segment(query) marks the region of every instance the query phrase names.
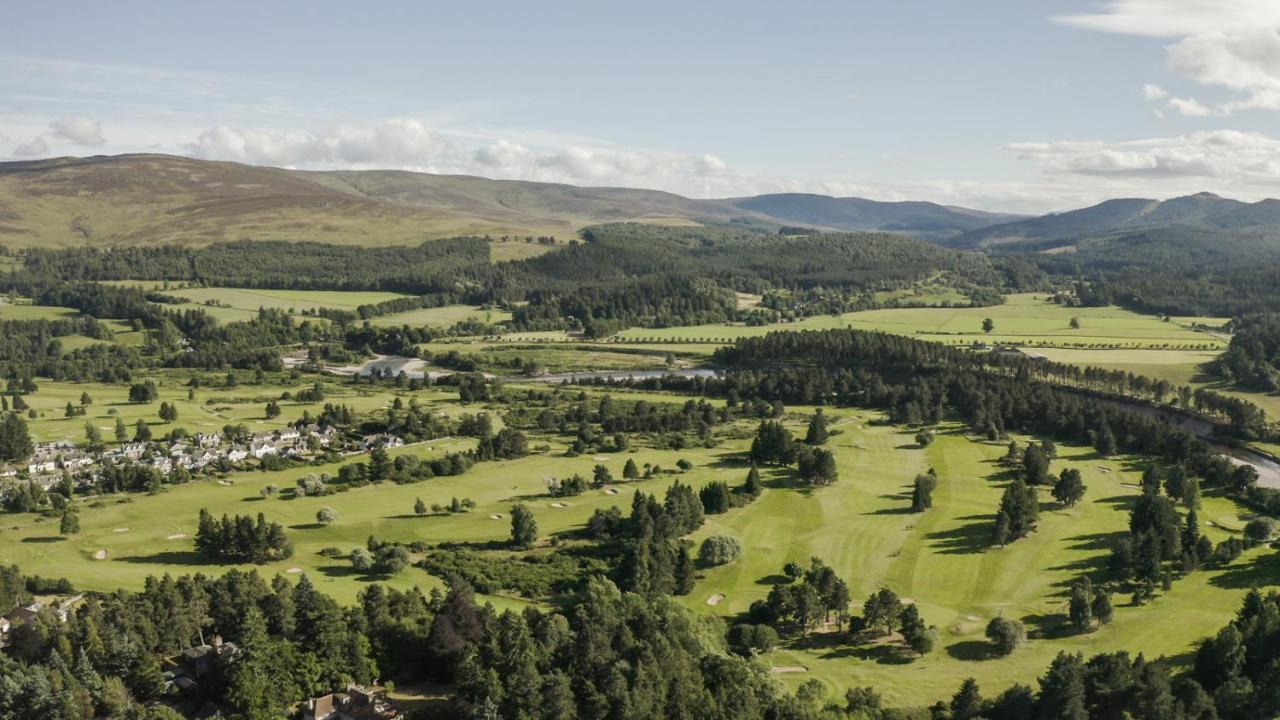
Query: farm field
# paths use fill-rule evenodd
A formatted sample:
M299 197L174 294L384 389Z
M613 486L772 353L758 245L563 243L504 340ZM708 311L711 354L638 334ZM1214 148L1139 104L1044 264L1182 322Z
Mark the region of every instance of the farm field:
M634 328L617 334L622 342L728 342L743 337L762 335L773 330L792 330L848 328L908 335L919 339L967 346L975 342L1016 344L1034 347L1102 347L1162 349L1171 346L1208 350L1222 350L1227 343L1221 338L1194 330L1189 323L1163 322L1155 316L1143 315L1116 307L1072 308L1047 302L1044 294L1013 294L1004 305L974 308L902 308L864 311L834 316L815 316L789 323L762 326L716 325L654 329ZM984 318L992 318L995 327L991 333L983 333L982 325ZM1080 328L1070 328L1071 318L1078 318Z
M232 288L190 288L166 290L165 294L188 299L191 305L204 309L220 321L228 322L255 318L260 307L271 308L300 313L325 308L353 311L361 305L372 304L408 296L402 294L385 292L341 291L273 290ZM204 304L209 301L218 302L217 306ZM182 308L186 305L168 306Z
M414 327L430 326L439 327L448 327L460 322L472 319L487 323L497 323L509 321L512 313L503 310L481 308L465 305L453 305L433 308L426 308L399 313L389 314L373 318L369 321L376 326L395 326L408 325Z
M75 309L49 306L33 305L26 301L16 302L0 301L0 320L54 320L67 317L74 317L79 314Z
M1042 489L1040 527L1031 536L998 550L987 545L993 514L1008 478L995 463L1006 447L945 430L927 450L914 445L911 432L862 424L870 417L855 414L841 424L845 434L832 437L840 468L840 482L810 494L774 487L747 508L712 518L694 538L726 533L742 539L746 551L739 562L710 570L685 602L691 609L730 618L766 597L788 560L807 565L810 557L820 557L850 584L854 613L869 594L884 586L917 603L926 621L940 628L940 640L933 653L905 665L887 648L830 642L819 632L806 640L787 642L764 659L773 667L802 667L808 670L778 676L793 685L817 677L838 698L847 688L874 685L892 706L919 706L949 696L966 677L975 677L984 690L1034 680L1060 650L1094 653L1122 650L1185 661L1199 639L1216 631L1233 614L1248 585L1280 582L1280 565L1267 549L1249 553L1224 570L1192 573L1147 607L1131 607L1127 596L1114 595L1117 612L1113 623L1081 636L1065 630L1068 583L1085 573L1100 578L1108 556L1108 543L1126 527L1128 504L1138 495L1139 466L1123 459L1100 460L1091 449L1061 446L1053 469L1080 468L1089 491L1078 507L1062 511ZM997 614L1022 620L1033 639L1007 658L988 658L984 629ZM1231 501L1209 496L1201 513L1202 526L1215 542L1242 528L1247 516ZM940 478L932 509L918 515L909 512L912 477L932 466Z

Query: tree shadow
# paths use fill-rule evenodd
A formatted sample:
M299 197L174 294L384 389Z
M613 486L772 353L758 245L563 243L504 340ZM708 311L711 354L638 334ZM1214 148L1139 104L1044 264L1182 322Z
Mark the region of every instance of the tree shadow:
M994 659L999 656L990 642L978 640L965 640L948 645L945 649L948 655L958 660L979 662Z
M888 508L884 508L872 512L862 513L862 515L869 516L880 516L903 515L908 515L915 514L915 512L909 505L904 507Z
M1128 509L1135 503L1138 495L1121 495L1104 498L1099 498L1093 502L1114 505L1119 508Z
M1256 586L1260 587L1280 584L1280 554L1273 552L1263 552L1244 562L1238 560L1228 565L1209 579L1209 583L1217 587L1232 589L1246 589Z
M1078 634L1065 613L1043 613L1025 616L1022 621L1028 629L1028 637L1042 639L1059 639Z
M986 551L990 546L992 518L985 516L968 516L960 519L965 520L980 520L950 530L938 531L926 534L926 538L935 541L933 545L943 554L978 554Z
M754 584L761 585L767 585L772 586L789 584L792 582L791 578L780 574L769 574L771 575L764 576L756 580Z
M233 565L242 563L230 562L218 563L193 550L191 551L164 551L148 555L121 556L113 559L116 561L137 564L201 565L206 566L220 564Z
M384 516L384 519L395 520L401 520L424 519L435 514L432 513L426 513L422 515L410 513L408 514L403 514Z
M1115 542L1129 535L1124 531L1113 531L1115 532L1096 533L1065 538L1067 542L1080 541L1076 544L1070 545L1068 549L1075 550L1086 550L1109 551Z
M242 498L242 502L257 502L262 501L266 499L266 497L261 495L254 495Z
M21 542L25 543L40 544L60 542L68 538L62 536L37 536L33 537L27 537L22 539Z
M324 523L315 522L311 523L296 524L289 526L289 529L296 530L313 530L325 527Z

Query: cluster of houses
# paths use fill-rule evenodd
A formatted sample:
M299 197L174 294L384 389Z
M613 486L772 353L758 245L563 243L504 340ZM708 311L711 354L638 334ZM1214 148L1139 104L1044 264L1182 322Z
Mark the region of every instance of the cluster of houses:
M329 448L337 442L337 432L331 427L312 424L301 428L288 427L270 432L258 433L238 442L227 442L219 433L199 433L184 439L171 442L127 442L98 453L92 453L66 440L37 444L25 467L0 466L0 479L16 477L24 471L28 477L47 489L60 482L64 472L81 481L96 481L104 464L122 465L139 464L150 466L165 474L179 468L192 472L199 472L224 460L232 464L274 456L292 458L305 458Z
M0 649L8 645L10 636L13 630L25 624L34 622L46 609L51 610L54 616L61 622L65 623L68 619L70 611L77 605L83 601L83 596L79 594L68 598L48 603L38 600L11 610L0 617Z

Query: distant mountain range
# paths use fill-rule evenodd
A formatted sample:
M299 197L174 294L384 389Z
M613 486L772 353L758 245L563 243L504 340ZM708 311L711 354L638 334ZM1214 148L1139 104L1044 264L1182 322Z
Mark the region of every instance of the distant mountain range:
M0 163L0 244L10 248L205 243L241 239L311 240L352 244L403 244L460 235L572 237L583 227L612 221L673 225L731 225L776 231L787 226L823 230L875 230L907 234L955 248L1043 252L1070 252L1078 242L1164 226L1217 231L1280 230L1280 199L1246 203L1206 193L1163 201L1140 199L1110 200L1089 208L1038 217L991 213L927 202L889 202L794 193L723 199L691 199L667 192L625 188L591 187L397 171L300 171L161 155L121 155Z
M1241 232L1280 231L1280 200L1271 199L1247 203L1205 192L1162 201L1146 199L1114 199L1086 208L974 229L946 241L947 245L959 248L983 248L1036 251L1069 251L1079 242L1161 228L1184 228L1219 231L1229 234Z

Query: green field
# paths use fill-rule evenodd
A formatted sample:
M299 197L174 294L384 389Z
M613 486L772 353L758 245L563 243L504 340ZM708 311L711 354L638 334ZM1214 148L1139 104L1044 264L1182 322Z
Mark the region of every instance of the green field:
M834 316L817 316L779 325L751 326L729 324L653 329L633 328L618 334L617 339L624 342L729 342L739 338L761 335L773 330L791 330L849 328L908 335L919 339L966 346L975 342L1016 344L1037 347L1087 348L1091 347L1140 348L1190 347L1209 350L1225 348L1225 340L1176 322L1162 322L1159 318L1114 307L1072 308L1047 302L1044 294L1010 294L1003 305L973 308L903 308L863 311ZM991 318L995 326L991 333L983 333L982 325L984 318ZM1073 317L1079 319L1080 328L1069 327Z
M68 308L34 305L26 301L14 303L6 301L0 301L0 320L54 320L69 317L74 317L79 314L76 310Z

